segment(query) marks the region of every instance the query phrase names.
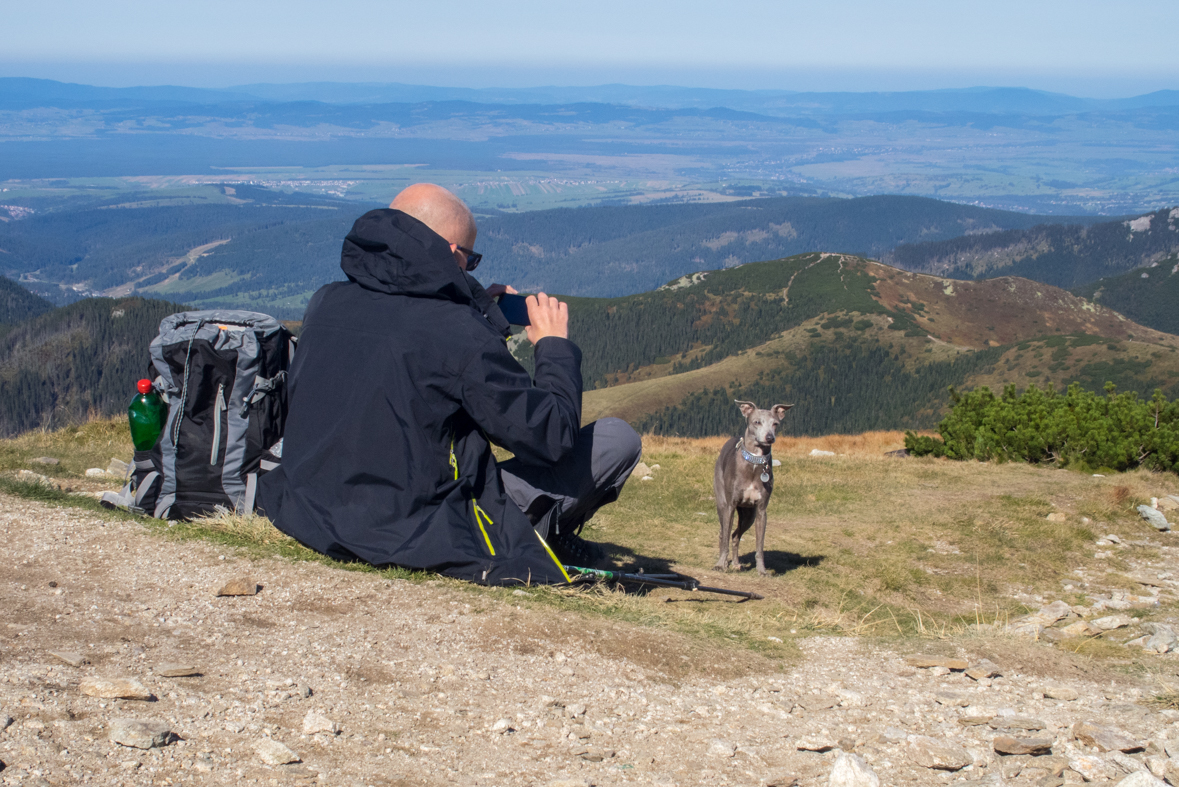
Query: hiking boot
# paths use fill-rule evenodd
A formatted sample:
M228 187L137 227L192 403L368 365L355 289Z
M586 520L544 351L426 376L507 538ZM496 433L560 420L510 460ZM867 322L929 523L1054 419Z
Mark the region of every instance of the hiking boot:
M572 532L554 534L549 541L549 545L559 561L564 565L585 568L595 568L607 558L605 549L599 545L585 540Z

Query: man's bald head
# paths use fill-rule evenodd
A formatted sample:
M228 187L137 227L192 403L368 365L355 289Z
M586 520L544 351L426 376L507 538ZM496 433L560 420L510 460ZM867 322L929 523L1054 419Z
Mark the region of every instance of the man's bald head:
M421 221L450 243L470 249L474 246L477 230L473 214L463 201L443 187L428 183L420 183L409 186L397 195L390 205L391 209L399 210Z

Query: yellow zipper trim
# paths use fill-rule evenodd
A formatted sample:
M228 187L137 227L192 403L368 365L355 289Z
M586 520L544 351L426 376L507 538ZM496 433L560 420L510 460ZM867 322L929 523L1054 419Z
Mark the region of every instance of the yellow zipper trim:
M557 558L547 543L536 530L532 530L548 554L552 559L559 569L567 584L572 582L572 581L561 562Z
M478 504L475 498L471 498L475 520L484 539L491 556L495 556L495 550L487 532L484 526L484 519L488 525L494 525L493 521L490 517ZM449 460L454 472L454 478L457 482L459 478L459 473L457 459L454 452L454 441L452 437Z

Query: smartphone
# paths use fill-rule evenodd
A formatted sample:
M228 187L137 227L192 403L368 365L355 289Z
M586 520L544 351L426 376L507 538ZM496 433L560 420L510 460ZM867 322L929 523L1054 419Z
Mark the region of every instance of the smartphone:
M526 296L506 293L499 297L498 305L505 318L511 325L526 326L530 325L530 321L527 308Z

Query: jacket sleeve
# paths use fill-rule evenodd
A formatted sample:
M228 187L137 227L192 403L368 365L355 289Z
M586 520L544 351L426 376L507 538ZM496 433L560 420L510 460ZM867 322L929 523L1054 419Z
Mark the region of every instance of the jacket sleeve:
M503 340L495 339L483 345L473 356L462 373L460 391L463 407L493 442L512 452L525 464L544 465L555 463L571 450L580 428L582 381L580 373L581 351L570 341L556 337L545 337L535 347L535 383L512 355Z

